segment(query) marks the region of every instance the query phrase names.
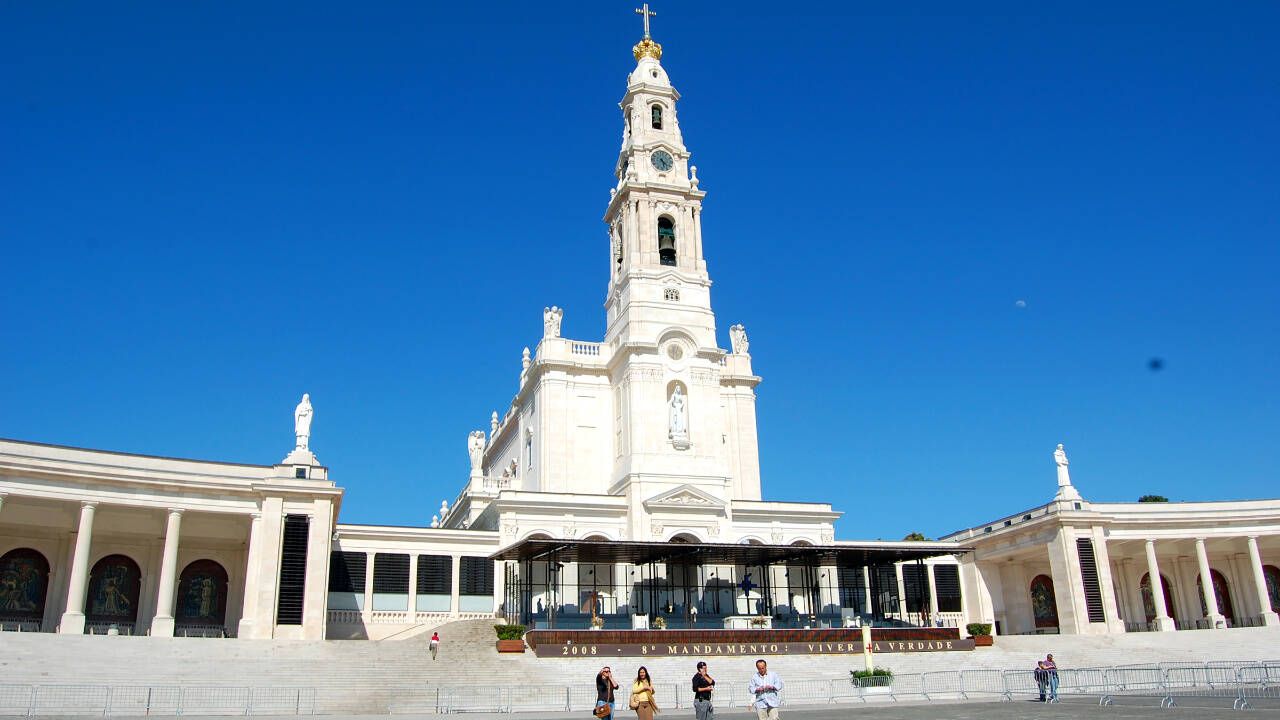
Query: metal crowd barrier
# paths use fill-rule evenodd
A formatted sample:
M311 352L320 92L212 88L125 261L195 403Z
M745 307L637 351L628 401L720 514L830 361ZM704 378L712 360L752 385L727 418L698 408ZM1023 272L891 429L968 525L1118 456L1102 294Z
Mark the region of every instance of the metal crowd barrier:
M50 685L0 684L0 716L94 715L99 716L198 715L299 715L315 713L315 688L290 687L167 686Z

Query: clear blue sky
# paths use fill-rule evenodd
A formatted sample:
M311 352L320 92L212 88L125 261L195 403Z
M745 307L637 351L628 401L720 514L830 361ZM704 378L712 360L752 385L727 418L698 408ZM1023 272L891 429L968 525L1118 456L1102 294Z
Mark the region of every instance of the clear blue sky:
M1065 442L1077 488L1093 501L1128 501L1150 492L1185 501L1278 496L1280 301L1275 273L1280 265L1280 6L1272 2L1029 5L1025 3L655 4L654 35L681 100L680 122L706 192L704 234L722 347L730 324L745 323L757 372L760 446L765 498L830 502L845 512L837 537L896 539L916 529L932 537L1048 501L1056 488L1052 449ZM603 335L607 253L602 220L621 132L618 106L641 27L632 3L4 3L0 8L0 339L0 437L155 454L271 465L292 448L292 408L305 390L317 408L311 445L347 492L342 521L420 525L466 481L465 436L516 393L521 347L537 344L544 304L565 307L564 335L596 341Z

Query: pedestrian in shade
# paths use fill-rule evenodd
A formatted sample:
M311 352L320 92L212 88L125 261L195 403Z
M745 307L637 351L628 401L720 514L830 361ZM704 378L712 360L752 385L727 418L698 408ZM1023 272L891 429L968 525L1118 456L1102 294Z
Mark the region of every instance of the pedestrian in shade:
M437 659L438 650L440 643L439 633L434 631L429 643L429 649L433 660Z
M692 688L694 692L694 706L696 720L714 720L714 709L712 703L712 693L715 683L714 679L710 677L706 663L701 661L696 665L697 671L692 680Z
M749 683L748 690L752 694L754 699L752 705L756 710L759 720L778 720L780 700L779 693L783 684L777 674L768 670L766 661L760 658L756 663L757 674L753 675Z

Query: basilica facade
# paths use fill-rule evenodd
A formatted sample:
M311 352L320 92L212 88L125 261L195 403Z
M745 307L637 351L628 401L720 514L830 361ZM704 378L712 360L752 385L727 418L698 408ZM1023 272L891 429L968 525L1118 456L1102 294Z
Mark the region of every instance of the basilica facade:
M729 328L730 348L719 348L708 265L701 225L703 191L681 132L676 92L646 27L620 102L622 142L614 163L616 181L604 212L608 285L603 337L579 340L560 336L563 308L542 308L542 341L524 353L516 394L509 407L466 436L471 468L453 502L443 502L428 528L339 523L343 491L310 448L312 407L305 396L294 412L295 447L279 463L245 465L0 440L0 629L44 632L219 636L321 640L408 637L453 619L495 617L551 626L691 626L748 621L773 627L992 623L997 633L1113 633L1280 624L1280 500L1209 503L1089 503L1071 482L1064 448L1055 452L1058 492L1047 504L929 542L861 542L835 539L834 523L842 514L827 503L770 502L762 497L750 342L742 324Z

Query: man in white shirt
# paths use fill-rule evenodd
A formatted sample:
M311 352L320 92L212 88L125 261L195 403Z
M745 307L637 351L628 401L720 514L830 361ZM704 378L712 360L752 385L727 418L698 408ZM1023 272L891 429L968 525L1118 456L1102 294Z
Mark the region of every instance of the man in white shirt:
M751 677L748 689L754 696L752 705L756 710L759 720L778 720L780 700L779 693L783 684L777 674L768 670L766 661L761 659L756 661L757 674Z

